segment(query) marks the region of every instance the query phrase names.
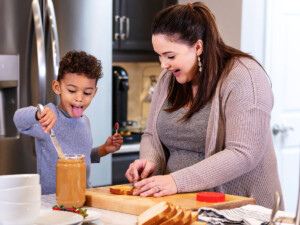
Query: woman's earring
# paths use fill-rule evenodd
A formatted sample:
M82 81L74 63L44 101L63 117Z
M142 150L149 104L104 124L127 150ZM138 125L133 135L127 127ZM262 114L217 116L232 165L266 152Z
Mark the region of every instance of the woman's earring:
M202 65L201 60L199 55L198 57L198 61L199 71L202 72Z

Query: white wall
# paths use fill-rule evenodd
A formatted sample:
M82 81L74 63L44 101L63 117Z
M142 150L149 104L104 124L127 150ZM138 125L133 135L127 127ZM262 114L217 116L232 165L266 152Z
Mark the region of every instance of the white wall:
M201 2L205 3L215 16L221 35L224 42L229 45L236 48L240 49L241 43L241 24L242 4L242 0L202 0ZM181 4L186 4L189 2L197 2L197 0L179 0L178 3Z
M265 45L265 17L266 5L265 0L202 0L211 10L215 16L222 37L225 43L233 47L237 48L254 56L258 61L264 65ZM187 2L195 2L198 0L179 0L179 4L187 4Z
M266 4L265 0L242 0L242 18L241 41L241 50L245 52L249 53L255 57L264 67L265 65L265 30L266 24Z
M112 26L111 22L112 14L112 0L98 1L100 0L93 0L93 4L90 4L90 8L84 9L94 18L86 21L87 31L90 34L88 39L85 41L93 43L90 47L89 52L101 60L103 68L103 77L98 82L98 91L86 113L90 120L93 136L93 147L104 144L107 138L111 135L112 129L112 61ZM100 159L100 163L92 164L91 171L91 175L90 179L93 186L111 185L112 176L112 162L110 154ZM97 36L93 34L97 32Z
M102 62L104 76L98 82L98 91L91 104L85 113L90 119L93 138L93 147L101 145L106 141L107 137L111 135L112 129L111 123L112 119L112 33L112 0L69 0L69 4L65 4L66 0L54 2L61 7L56 7L61 11L57 13L59 22L62 28L58 27L59 31L59 36L61 55L62 58L68 50L82 50L93 55ZM111 155L101 158L101 162L96 164L92 164L91 171L91 175L90 179L93 186L107 185L111 183ZM69 16L65 17L66 11Z

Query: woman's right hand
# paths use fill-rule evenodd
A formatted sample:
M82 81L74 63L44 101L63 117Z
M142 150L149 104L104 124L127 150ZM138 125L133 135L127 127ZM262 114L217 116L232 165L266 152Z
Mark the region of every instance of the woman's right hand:
M56 121L56 116L53 110L48 107L45 107L41 114L37 111L36 116L43 129L44 132L46 133L52 129Z
M145 159L138 159L131 163L125 175L129 182L132 183L135 181L138 181L142 179L146 178L154 171L155 165L153 161Z

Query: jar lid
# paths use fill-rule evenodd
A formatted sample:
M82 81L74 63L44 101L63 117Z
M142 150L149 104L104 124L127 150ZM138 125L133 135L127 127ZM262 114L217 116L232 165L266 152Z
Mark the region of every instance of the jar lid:
M212 203L223 202L225 201L225 194L221 193L213 192L199 192L201 193L197 193L196 198L197 201L204 202Z
M59 159L72 159L70 160L75 159L73 160L82 159L83 158L84 160L85 156L84 154L65 154L61 156L59 156Z

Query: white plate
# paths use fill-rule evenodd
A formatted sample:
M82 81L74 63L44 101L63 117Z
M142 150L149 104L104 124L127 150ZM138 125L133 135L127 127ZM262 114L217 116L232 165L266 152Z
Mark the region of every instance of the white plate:
M35 223L37 225L73 225L82 224L83 220L83 218L81 215L71 212L61 211L51 210L53 209L49 210L41 210L38 218Z
M85 222L89 222L99 219L102 215L102 213L90 210L91 209L87 209L87 212L88 216L82 221Z

